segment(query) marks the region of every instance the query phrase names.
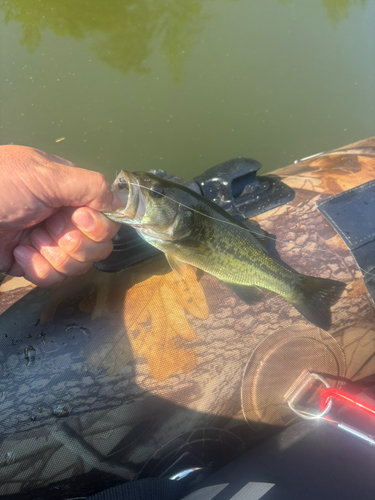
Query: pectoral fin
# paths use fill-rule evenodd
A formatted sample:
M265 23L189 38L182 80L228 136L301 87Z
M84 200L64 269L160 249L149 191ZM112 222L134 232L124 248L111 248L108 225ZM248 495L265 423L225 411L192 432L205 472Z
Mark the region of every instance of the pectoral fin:
M181 279L185 279L186 274L186 270L187 264L179 260L172 255L170 254L165 254L165 256L172 270L178 274Z
M177 244L182 247L187 248L191 251L198 253L198 254L209 255L212 251L210 247L199 241L192 239L187 238L178 241Z
M263 290L256 286L246 286L223 282L226 286L232 290L238 297L246 303L250 305L260 301L264 299L265 294Z

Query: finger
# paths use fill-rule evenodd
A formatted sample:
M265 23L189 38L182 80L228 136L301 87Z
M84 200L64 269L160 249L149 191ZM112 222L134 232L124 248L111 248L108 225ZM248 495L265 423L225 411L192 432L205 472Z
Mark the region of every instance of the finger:
M61 283L65 278L62 274L58 273L48 261L36 250L32 247L27 245L20 245L13 250L14 258L24 271L25 278L38 286L47 288Z
M94 241L84 234L71 222L69 214L67 210L61 210L45 221L45 227L58 246L73 258L81 262L96 262L105 258L109 255L113 247L111 240L99 242Z
M104 175L98 172L82 169L77 167L73 164L61 158L36 150L40 157L41 163L48 169L41 180L42 193L46 187L46 182L48 182L48 197L53 206L88 206L99 211L111 210L119 208L119 199L112 193Z
M11 266L7 273L10 276L18 277L22 277L26 274L25 273L23 269L13 257L13 261Z
M38 228L31 233L30 238L31 242L34 247L52 266L56 270L60 273L68 276L85 274L91 267L92 263L90 262L80 262L73 258L66 252L60 248L46 230L42 228Z
M120 225L119 223L115 223L99 212L87 207L75 209L71 217L71 220L75 226L93 241L98 242L109 241L116 235L119 229Z
M21 236L21 231L0 231L0 273L8 273L14 261L13 254L13 249L19 244Z

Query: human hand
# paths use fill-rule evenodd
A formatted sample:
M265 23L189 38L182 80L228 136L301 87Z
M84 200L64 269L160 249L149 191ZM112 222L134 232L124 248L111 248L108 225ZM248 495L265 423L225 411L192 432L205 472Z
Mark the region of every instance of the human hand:
M14 276L23 276L40 287L49 287L59 284L69 275L85 274L95 262L108 256L112 249L112 240L120 225L112 221L99 212L106 210L111 211L123 205L110 190L104 176L99 173L78 168L68 161L32 148L21 146L6 145L0 147L0 271Z

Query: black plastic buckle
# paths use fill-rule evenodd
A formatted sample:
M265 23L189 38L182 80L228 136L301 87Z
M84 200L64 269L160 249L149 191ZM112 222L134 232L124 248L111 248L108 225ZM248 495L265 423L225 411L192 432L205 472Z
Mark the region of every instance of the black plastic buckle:
M257 177L257 172L262 166L259 162L253 159L241 158L236 158L213 167L194 179L200 187L203 196L212 201L228 212L233 217L238 220L242 220L250 218L288 202L292 200L294 196L293 190L288 186L282 183L280 179L274 175L269 175Z
M190 181L185 182L182 178L175 176L168 176L165 171L152 169L152 173L166 179L182 184L215 203L226 211L237 220L244 220L289 202L294 198L294 191L286 185L275 175L269 175L257 177L257 171L261 168L261 164L254 159L236 158L213 167ZM160 254L158 250L143 240L131 226L122 225L119 231L113 240L114 249L109 257L95 264L97 269L107 272L116 272L136 263Z

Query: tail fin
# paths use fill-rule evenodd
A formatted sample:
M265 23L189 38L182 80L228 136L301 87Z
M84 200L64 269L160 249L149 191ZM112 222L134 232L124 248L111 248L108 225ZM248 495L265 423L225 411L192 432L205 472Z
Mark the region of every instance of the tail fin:
M331 312L330 307L338 301L346 285L345 283L328 279L314 277L301 275L296 287L296 291L293 298L290 302L304 317L317 326L325 330L329 329L331 325Z

